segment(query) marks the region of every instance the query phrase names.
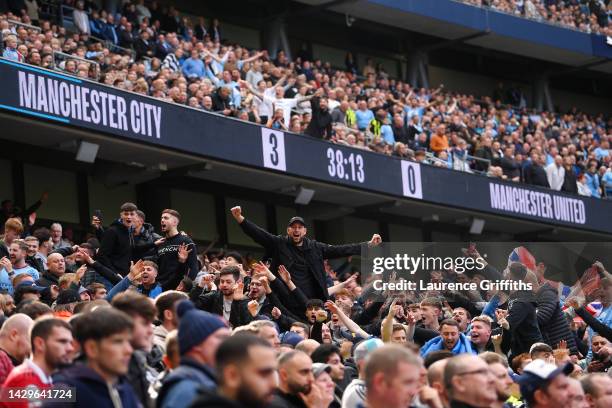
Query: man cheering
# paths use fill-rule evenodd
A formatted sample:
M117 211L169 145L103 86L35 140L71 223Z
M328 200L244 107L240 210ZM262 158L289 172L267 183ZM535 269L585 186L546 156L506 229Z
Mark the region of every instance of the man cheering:
M159 270L157 280L162 286L163 291L176 289L179 284L185 275L194 280L199 270L197 259L197 252L194 242L186 235L184 235L178 231L178 225L180 221L180 215L177 210L169 209L162 210L161 223L161 228L164 238L155 242L159 245L157 250Z
M231 213L246 234L259 244L263 246L272 258L272 264L270 270L275 272L281 264L289 270L292 280L301 289L308 299L319 299L324 300L328 299L327 282L323 260L360 254L362 245L367 243L339 245L330 245L306 238L307 230L304 220L300 217L294 217L289 220L287 231L287 235L273 235L246 219L242 214L241 206L231 208ZM375 233L367 244L370 247L379 245L382 241L381 236Z

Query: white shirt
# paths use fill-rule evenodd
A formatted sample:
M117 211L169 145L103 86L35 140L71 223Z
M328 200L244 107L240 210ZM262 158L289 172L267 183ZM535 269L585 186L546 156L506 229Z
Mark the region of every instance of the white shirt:
M233 301L231 300L226 300L224 296L223 301L223 317L228 321L230 320L231 310L232 305Z
M77 27L81 33L91 34L90 33L90 29L88 16L86 12L82 10L78 10L76 8L73 12L73 17L74 23Z
M30 359L29 358L24 361L24 362L33 372L37 374L43 384L53 384L52 378L51 377L46 375L44 371L36 364Z
M550 163L545 169L550 187L554 190L560 191L564 181L565 169L561 166L557 167L556 163Z

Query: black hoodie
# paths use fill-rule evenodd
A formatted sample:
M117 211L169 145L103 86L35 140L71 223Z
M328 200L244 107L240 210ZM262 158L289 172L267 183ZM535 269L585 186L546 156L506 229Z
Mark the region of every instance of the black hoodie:
M510 347L512 351L512 357L516 356L522 353L528 353L532 344L538 342L542 342L543 340L538 324L536 313L536 300L532 291L516 291L509 296L508 307L508 315L506 319L509 324L509 330L503 330L503 335L510 338Z
M156 255L156 251L154 242L162 237L154 231L154 226L148 223L144 223L141 231L138 235L134 235L134 247L132 250L132 261L136 262L141 259L154 259Z
M164 290L174 290L186 275L193 280L195 279L199 270L196 247L192 240L186 235L179 233L174 236L165 239L164 243L157 248L158 275L157 280ZM178 248L184 242L191 251L185 263L181 264L178 260Z
M100 263L125 277L129 272L132 253L134 245L133 228L128 229L120 220L115 220L110 227L104 231L100 248L97 257Z

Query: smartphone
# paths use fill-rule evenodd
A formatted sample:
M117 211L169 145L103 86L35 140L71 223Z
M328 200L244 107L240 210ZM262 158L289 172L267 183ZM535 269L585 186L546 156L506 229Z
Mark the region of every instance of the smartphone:
M98 210L95 210L93 215L98 218L101 223L103 219L102 211L100 209L96 209Z

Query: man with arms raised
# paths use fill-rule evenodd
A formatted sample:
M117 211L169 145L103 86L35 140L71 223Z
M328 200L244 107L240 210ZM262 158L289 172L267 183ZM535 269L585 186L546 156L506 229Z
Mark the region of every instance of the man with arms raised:
M231 212L236 221L240 224L242 230L256 242L265 248L272 258L271 271L276 272L280 265L284 265L290 273L292 279L308 299L320 299L325 300L329 297L323 260L360 254L363 244L330 245L306 238L307 230L304 219L300 217L294 217L290 219L286 231L288 235L272 235L243 216L241 207L232 207ZM375 246L382 242L381 237L375 233L366 245Z

